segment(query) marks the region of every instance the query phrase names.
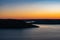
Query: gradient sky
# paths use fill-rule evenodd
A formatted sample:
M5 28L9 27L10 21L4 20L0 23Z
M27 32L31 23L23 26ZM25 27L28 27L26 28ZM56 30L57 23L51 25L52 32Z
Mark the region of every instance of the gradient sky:
M60 19L60 1L58 0L0 0L0 18L5 19L5 18L10 19Z

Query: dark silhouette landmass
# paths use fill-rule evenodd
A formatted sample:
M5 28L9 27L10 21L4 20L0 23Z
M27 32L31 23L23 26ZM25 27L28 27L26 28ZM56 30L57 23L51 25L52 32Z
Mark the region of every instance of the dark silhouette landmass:
M0 28L32 28L37 27L39 27L31 24L33 23L26 23L25 20L21 20L11 19L0 19Z
M53 25L57 24L60 24L60 19L19 19L21 20L17 19L0 19L0 28L30 28L39 27L31 24L55 24ZM31 21L29 22L34 21L36 21L31 23L26 23L27 21Z

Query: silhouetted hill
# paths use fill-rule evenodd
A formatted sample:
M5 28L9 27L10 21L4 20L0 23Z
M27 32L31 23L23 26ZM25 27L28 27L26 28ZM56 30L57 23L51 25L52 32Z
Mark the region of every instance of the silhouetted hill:
M33 23L27 23L23 20L19 20L11 19L0 19L0 28L30 28L37 27L39 27L31 24Z
M60 24L60 19L20 19L22 20L14 19L0 19L0 28L28 28L39 27L31 24ZM27 21L31 21L29 22L34 21L36 21L31 23L26 23Z

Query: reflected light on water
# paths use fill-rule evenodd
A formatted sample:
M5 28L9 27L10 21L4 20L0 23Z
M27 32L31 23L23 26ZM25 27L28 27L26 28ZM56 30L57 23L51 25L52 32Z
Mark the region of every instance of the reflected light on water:
M27 28L27 29L7 29L5 30L5 29L0 29L0 31L1 33L0 34L1 37L0 39L3 39L3 40L60 40L60 25L41 25L41 24L32 24L40 27L39 28ZM1 34L2 34L2 35Z
M38 28L50 29L60 29L60 25L49 25L37 24L32 24L38 26L40 27Z

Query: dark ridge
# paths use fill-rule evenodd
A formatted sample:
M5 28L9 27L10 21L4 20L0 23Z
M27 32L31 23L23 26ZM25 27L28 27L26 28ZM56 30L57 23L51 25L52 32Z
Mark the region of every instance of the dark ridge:
M60 26L60 19L0 19L0 28L30 28L39 27L31 24L45 24L54 25L59 24ZM34 21L36 21L31 23L26 23L27 21L31 21L29 22Z
M56 24L54 25L59 24L60 24L60 19L31 19L26 21L36 21L32 24L49 24L53 25Z
M41 19L37 20L34 21L37 21L33 23L35 24L56 24L54 25L59 24L60 24L60 19Z
M15 29L20 28L32 28L39 27L31 24L33 23L26 23L26 21L25 20L21 20L11 19L0 19L0 28L17 28Z

